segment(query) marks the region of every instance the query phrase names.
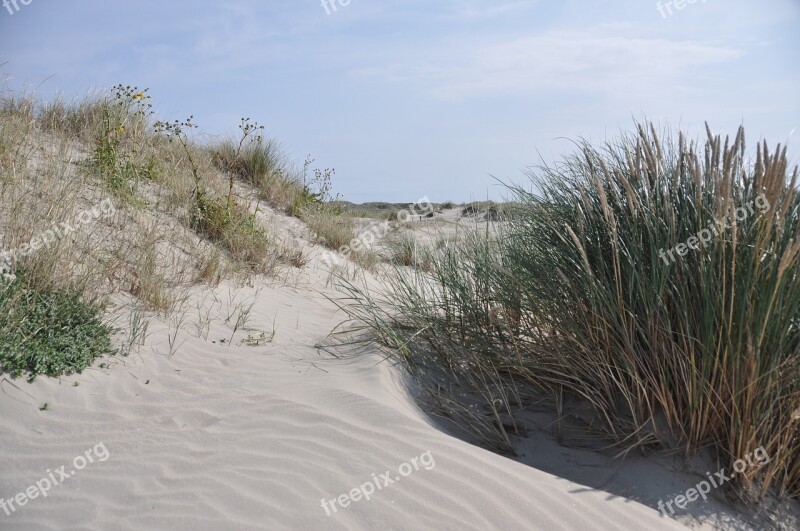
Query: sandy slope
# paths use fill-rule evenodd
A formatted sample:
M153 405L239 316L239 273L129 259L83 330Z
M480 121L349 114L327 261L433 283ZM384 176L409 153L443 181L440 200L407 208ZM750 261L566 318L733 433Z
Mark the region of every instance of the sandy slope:
M571 482L483 450L437 431L414 406L392 368L371 356L344 362L319 353L314 347L342 318L312 284L324 284L324 274L319 271L306 288L267 287L260 290L245 331L238 331L231 346L219 340L232 337L225 308L246 308L257 290L220 285L213 296L198 290L196 303L220 317L207 330L193 331L192 314L199 315L193 305L173 342L177 350L169 356L173 325L152 326L147 344L139 354L113 360L110 369L95 368L77 376L56 380L41 378L32 384L5 379L0 385L0 497L10 499L62 465L73 471L74 458L89 450L95 461L8 516L0 508L0 529L515 529L664 529L681 527L646 506ZM320 500L334 498L387 472L395 479L402 464L428 451L433 467L420 467L393 484L377 489L369 501L362 499L328 516ZM241 338L274 329L274 341L256 346L239 345ZM38 410L47 401L47 411Z

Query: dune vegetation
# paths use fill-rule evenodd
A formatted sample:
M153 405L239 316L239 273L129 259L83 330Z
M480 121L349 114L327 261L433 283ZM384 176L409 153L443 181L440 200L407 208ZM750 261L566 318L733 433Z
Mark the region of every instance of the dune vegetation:
M724 140L708 131L703 143L641 123L634 132L599 148L583 141L574 155L532 172L530 186L509 185L506 203L467 205L464 215L486 212L485 222L425 246L406 233L388 237L377 290L341 276L344 295L336 302L350 319L341 329L349 341L378 341L417 378L435 412L449 418L484 446L513 453L516 438L526 432L522 413L544 397L559 413L579 402L593 411L585 430L603 435L624 454L635 449L693 454L710 447L724 467L762 446L771 461L736 477L736 494L754 504L769 496L800 498L800 199L797 169L790 166L786 148L746 150L744 131ZM124 85L77 102L49 101L5 90L0 98L0 222L4 228L0 284L0 369L15 376L80 372L111 351L113 334L124 333L123 354L142 341L144 312L168 315L179 309L189 289L199 284L215 286L228 277L242 281L280 276L307 263L309 258L277 236L269 221L275 213L299 218L315 242L336 250L355 240L355 225L332 192L333 169L312 169L312 158L297 168L259 123L243 117L237 138L203 140L193 119L156 121L147 91ZM129 322L123 331L106 322L112 308L124 307ZM364 251L351 260L372 271L379 255ZM69 238L54 228L72 223Z
M264 211L291 215L307 221L319 243L333 247L353 237L349 223L331 204L331 170L312 169L310 158L302 169L296 168L274 140L263 137L264 127L249 119L240 120L238 137L208 140L199 135L193 119L165 121L155 119L148 90L120 85L77 101L43 101L30 94L3 89L0 95L0 224L2 231L0 295L0 369L13 375L60 374L82 371L100 356L112 352L110 338L116 331L128 334L126 350L142 339L144 313L155 312L167 316L180 308L190 287L199 284L215 285L227 278L245 281L259 275L278 278L309 261L302 251L276 236ZM106 324L113 307L131 315L127 331Z
M583 141L575 154L531 173L531 187L511 185L502 223L475 229L457 241L425 250L425 268L408 268L402 260L387 277L386 292L371 291L351 283L343 283L350 295L338 303L351 319L347 341L378 340L422 382L434 407L487 446L513 453L515 436L525 430L520 415L544 395L558 412L576 402L590 407L594 418L585 428L608 437L623 454L635 449L679 452L689 455L710 447L724 467L762 445L772 458L766 466L736 476L736 493L745 501L758 503L768 495L800 497L800 198L797 169L789 166L786 149L759 143L754 154L746 151L743 129L731 140L708 133L704 142L694 142L641 123L635 132L599 148Z

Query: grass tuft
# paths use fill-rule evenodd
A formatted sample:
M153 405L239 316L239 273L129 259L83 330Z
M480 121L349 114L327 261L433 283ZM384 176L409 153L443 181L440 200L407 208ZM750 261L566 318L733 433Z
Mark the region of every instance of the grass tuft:
M245 264L253 271L266 272L275 263L269 259L273 244L266 230L259 225L254 214L250 213L234 200L210 196L207 192L201 190L196 194L195 203L190 222L191 228L214 243L221 244L237 262Z
M594 428L600 428L627 452L634 448L652 448L692 454L710 445L726 467L762 446L771 459L766 465L736 475L736 490L743 500L758 502L769 493L800 498L800 223L798 168L790 169L785 147L772 150L760 142L751 161L746 154L743 130L724 140L709 131L703 144L660 137L652 125L639 125L634 133L599 148L583 142L577 153L531 174L536 193L516 185L510 188L514 200L496 231L476 230L460 241L428 252L429 271L396 267L389 277L388 295L379 296L345 283L350 297L339 302L360 331L369 331L421 375L439 374L445 379L433 382L449 412L478 435L509 451L517 415L537 392L546 391L561 401L568 396L580 398L595 411Z

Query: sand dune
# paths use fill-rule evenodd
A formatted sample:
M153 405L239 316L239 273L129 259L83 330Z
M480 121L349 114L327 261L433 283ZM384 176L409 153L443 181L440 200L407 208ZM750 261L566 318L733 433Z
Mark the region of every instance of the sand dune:
M519 529L665 529L682 527L643 505L548 474L462 442L435 429L409 398L400 376L376 355L342 362L313 348L342 318L317 289L276 287L237 290L223 283L216 291L220 319L210 325L206 340L185 325L175 336L170 357L170 324L152 329L146 346L136 355L112 359L110 368L97 368L60 380L41 378L31 385L5 379L1 386L0 496L8 500L64 464L69 472L75 458L102 444L107 451L106 460L96 459L41 497L0 516L1 529ZM225 307L257 297L246 330L239 330L229 346L232 329L223 323ZM322 499L331 500L369 482L380 486L368 500L349 501L349 507L322 508ZM238 344L243 338L274 330L273 342L251 346ZM411 468L411 460L428 452L427 467ZM214 300L198 290L195 303ZM390 486L379 478L389 470ZM321 271L311 282L324 283ZM37 410L46 401L47 411Z

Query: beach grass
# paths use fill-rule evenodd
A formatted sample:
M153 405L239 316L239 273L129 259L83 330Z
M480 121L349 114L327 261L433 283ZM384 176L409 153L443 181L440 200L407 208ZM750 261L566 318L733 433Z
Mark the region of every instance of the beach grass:
M768 465L736 475L736 493L745 501L758 502L770 493L785 497L800 496L800 200L797 168L790 168L785 148L758 144L754 154L746 151L743 128L726 140L707 131L705 142L689 142L683 134L659 133L652 124L637 124L637 130L599 148L581 141L575 154L532 173L529 186L511 185L503 222L478 227L455 243L426 251L427 271L396 265L382 294L344 281L348 296L338 302L351 318L350 332L369 332L429 386L442 412L494 448L511 452L519 415L540 392L551 396L559 409L568 396L588 404L595 415L591 430L601 430L624 454L634 449L693 454L710 446L725 467L761 446L771 455Z

